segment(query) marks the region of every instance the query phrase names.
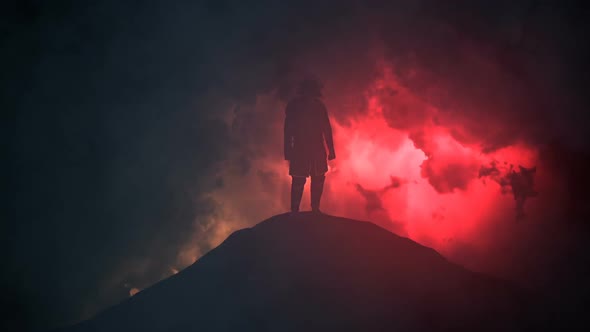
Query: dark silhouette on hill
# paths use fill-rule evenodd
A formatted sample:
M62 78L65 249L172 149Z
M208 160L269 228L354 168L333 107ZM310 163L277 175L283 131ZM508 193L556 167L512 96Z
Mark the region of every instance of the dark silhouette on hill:
M331 127L326 107L320 98L322 86L318 80L309 78L303 80L298 87L298 95L287 104L284 128L284 158L289 161L289 173L292 177L291 198L291 212L298 212L302 195L307 177L311 176L311 206L313 212L320 212L319 208L325 179L325 174L328 170L327 160L336 159Z
M89 320L63 330L72 332L93 331L368 331L517 331L532 328L530 310L531 299L523 292L509 283L471 272L446 260L433 250L391 233L371 223L311 213L302 213L292 216L278 215L251 228L234 232L226 241L181 272L145 290Z

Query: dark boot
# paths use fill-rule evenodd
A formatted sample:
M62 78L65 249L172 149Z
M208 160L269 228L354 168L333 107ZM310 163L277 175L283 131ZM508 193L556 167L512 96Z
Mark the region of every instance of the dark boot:
M291 211L294 212L298 212L299 210L301 200L306 180L306 177L292 176L291 199Z
M315 212L321 213L320 208L320 202L323 191L324 181L325 183L325 178L324 174L319 176L312 176L311 179L311 203L312 211Z

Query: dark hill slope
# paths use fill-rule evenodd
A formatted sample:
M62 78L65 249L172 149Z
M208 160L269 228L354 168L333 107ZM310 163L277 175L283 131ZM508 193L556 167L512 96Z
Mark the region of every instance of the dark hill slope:
M301 213L295 216L278 215L250 228L236 232L220 245L186 269L87 321L67 329L66 331L343 331L511 331L531 328L528 300L519 290L508 283L471 272L446 260L433 250L391 233L370 223L323 215Z

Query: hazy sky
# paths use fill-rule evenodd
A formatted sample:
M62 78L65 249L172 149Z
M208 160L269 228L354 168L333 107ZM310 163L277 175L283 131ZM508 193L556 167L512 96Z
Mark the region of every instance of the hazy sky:
M450 259L472 268L522 281L534 275L570 263L561 257L573 249L571 234L587 229L589 138L586 110L588 105L588 9L584 2L536 1L260 1L255 5L242 1L111 1L87 3L76 1L21 1L4 9L2 49L2 142L9 155L3 159L2 244L5 257L1 276L3 299L12 305L9 316L40 328L56 326L86 318L189 265L235 230L288 210L289 177L281 149L284 107L302 76L314 74L324 82L324 97L334 128L337 159L330 166L323 203L325 212L371 221L443 252ZM536 168L534 180L539 194L524 201L525 219L516 221L516 204L509 179L510 164ZM534 284L550 278L537 275Z

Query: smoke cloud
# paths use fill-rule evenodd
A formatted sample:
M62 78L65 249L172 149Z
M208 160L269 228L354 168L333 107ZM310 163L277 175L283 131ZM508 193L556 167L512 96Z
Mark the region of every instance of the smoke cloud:
M226 238L231 232L287 210L290 180L281 150L284 107L299 79L313 73L325 85L324 98L331 116L338 158L330 165L323 202L325 212L373 222L438 250L450 259L474 269L517 280L542 279L545 267L559 264L559 254L547 258L544 253L567 252L574 223L588 217L588 130L583 116L588 104L584 82L588 73L585 12L559 3L534 1L497 1L489 5L471 1L447 2L421 1L258 2L222 1L126 4L106 0L92 5L62 1L43 4L27 2L9 7L2 63L6 65L2 103L8 114L1 133L10 155L3 167L8 190L1 201L8 206L1 239L8 257L1 284L21 305L19 313L35 327L52 327L83 319L186 267ZM310 201L306 192L303 207Z

